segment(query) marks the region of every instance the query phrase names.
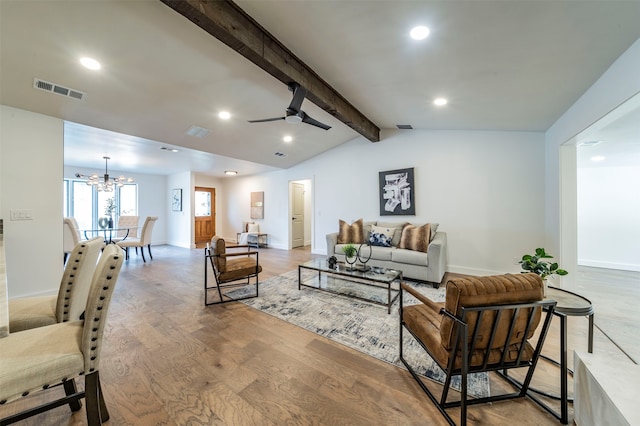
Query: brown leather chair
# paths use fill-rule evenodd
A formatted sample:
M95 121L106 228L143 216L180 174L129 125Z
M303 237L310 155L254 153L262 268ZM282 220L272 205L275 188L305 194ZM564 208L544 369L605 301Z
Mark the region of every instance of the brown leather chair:
M526 394L548 330L556 303L555 301L543 301L543 282L537 274L530 273L450 279L446 285L446 300L442 303L435 303L407 285L401 284L400 305L400 358L415 379L450 424L456 424L446 410L453 407L461 407L461 424L466 425L467 405L522 397ZM471 373L496 371L505 378L507 369L528 367L526 377L516 392L471 399L467 399L467 375ZM403 332L404 328L412 335L446 374L442 395L439 399L428 389L416 372L403 357ZM453 376L461 376L461 399L456 401L446 401ZM411 293L420 303L406 307L403 300L403 292ZM544 310L545 314L535 348L530 341L541 322Z
M227 247L224 239L214 236L209 247L205 248L205 282L204 286L205 296L205 305L209 305L245 299L258 296L259 289L258 276L262 269L258 262L259 252L250 250L250 245L236 245ZM208 286L208 271L207 260L213 270L216 286ZM213 290L217 290L217 299L210 301L209 294ZM251 278L255 278L255 295L252 289ZM230 291L225 291L232 286L237 289ZM235 251L228 252L227 249Z

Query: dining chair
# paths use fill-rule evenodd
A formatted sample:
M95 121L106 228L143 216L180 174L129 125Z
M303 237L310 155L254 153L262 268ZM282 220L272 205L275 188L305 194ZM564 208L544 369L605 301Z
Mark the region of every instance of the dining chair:
M138 230L139 216L129 215L122 215L124 216L119 216L117 225L116 226L116 235L112 237L111 241L116 243L123 240L131 238L138 238Z
M76 219L72 217L65 217L63 220L63 240L64 258L64 262L66 262L69 255L74 249L81 240L80 232L78 226Z
M140 251L144 262L146 262L144 254L144 247L147 246L150 258L153 259L150 246L152 233L154 225L158 218L158 217L147 216L142 227L140 238L127 238L116 243L125 250L127 261L129 258L129 247L136 247L136 255L137 253L137 248L140 247Z
M405 283L400 285L400 298L399 357L418 384L450 424L456 424L446 409L460 406L460 425L467 425L467 405L525 397L541 352L546 335L550 325L556 301L543 299L543 282L537 274L527 273L449 279L446 285L445 303L435 303ZM467 398L467 376L473 373L494 371L511 383L506 374L506 370L520 368L526 370L526 377L513 393L490 393L489 397ZM446 375L440 398L428 387L418 373L405 358L403 330L407 330L419 345ZM460 377L460 398L455 400L447 399L454 375ZM420 303L405 305L403 298L407 292ZM538 330L537 342L530 341Z
M85 399L88 426L100 425L109 419L109 415L101 388L99 373L100 356L103 345L103 336L109 306L125 255L118 246L111 244L105 248L91 281L83 320L69 321L32 329L17 333L11 333L6 337L0 339L0 353L2 357L0 364L0 406L37 392L44 392L53 387L62 385L65 391L65 396L7 417L0 419L0 425L10 424L63 405L69 405L72 411L77 411L81 408L80 399ZM84 391L78 391L74 379L84 376Z
M30 297L21 298L9 300L8 306L9 314L9 331L12 333L62 322L78 320L84 311L86 306L87 296L98 258L104 245L103 239L99 236L89 240L80 242L73 249L66 263L57 295Z

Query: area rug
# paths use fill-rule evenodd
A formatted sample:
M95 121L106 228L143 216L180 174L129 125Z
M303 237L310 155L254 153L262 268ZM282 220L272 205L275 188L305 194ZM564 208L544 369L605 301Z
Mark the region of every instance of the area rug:
M397 300L392 306L391 313L387 314L387 307L344 296L304 287L298 291L298 271L294 270L279 276L268 279L260 283L260 297L242 300L244 304L303 328L376 358L400 367L405 368L399 358L399 323L398 314L399 304ZM404 332L404 357L420 375L443 384L445 376L440 368L430 358L408 332ZM481 397L489 395L489 380L486 373L479 373L468 376L468 391L470 395ZM445 288L435 289L428 284L408 283L435 302L445 301ZM368 295L386 302L387 298L386 288L381 291L369 286L357 285L351 286L347 285L340 292L352 292L373 291ZM460 390L460 377L453 377L452 388ZM405 305L418 302L410 296L405 294ZM242 295L243 289L235 289L233 296L238 297Z

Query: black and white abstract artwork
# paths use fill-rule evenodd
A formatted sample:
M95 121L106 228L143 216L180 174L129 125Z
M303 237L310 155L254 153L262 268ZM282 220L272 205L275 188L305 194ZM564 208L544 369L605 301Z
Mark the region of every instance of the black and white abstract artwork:
M402 169L379 172L379 192L380 216L393 215L415 215L415 199L414 172L413 168Z

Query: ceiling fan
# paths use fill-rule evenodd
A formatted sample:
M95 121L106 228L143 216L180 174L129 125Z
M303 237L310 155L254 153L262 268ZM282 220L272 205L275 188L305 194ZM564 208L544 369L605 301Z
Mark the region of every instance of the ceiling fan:
M314 119L301 110L301 105L308 91L297 83L290 83L288 86L289 90L293 93L293 98L289 106L287 107L285 116L258 120L249 120L248 123L254 123L274 121L284 120L289 123L296 124L302 122L321 128L328 131L331 127Z

